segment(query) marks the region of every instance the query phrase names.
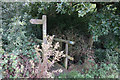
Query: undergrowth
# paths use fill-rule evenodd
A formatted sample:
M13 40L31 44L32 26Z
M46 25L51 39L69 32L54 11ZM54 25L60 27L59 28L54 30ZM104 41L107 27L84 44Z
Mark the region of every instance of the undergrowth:
M54 73L58 73L62 72L62 69L54 70L53 69L50 73L49 69L53 66L55 65L53 64L60 60L60 58L65 57L65 54L64 56L63 51L59 51L58 48L60 47L58 42L54 44L52 43L53 41L53 37L55 36L48 36L47 40L47 44L42 43L41 47L41 49L39 45L34 45L35 52L31 54L28 54L27 56L22 53L19 53L19 55L11 54L5 55L3 56L3 60L6 62L2 64L3 72L4 79L5 78L52 78L54 77ZM33 55L35 56L33 57L28 57L32 55Z
M85 71L83 68L83 72L85 72L85 74L82 73L75 70L72 70L72 71L68 73L60 74L58 78L64 78L62 79L73 78L118 78L118 73L119 75L118 71L117 66L116 64L112 64L112 63L107 65L107 64L104 63L99 66L97 64L92 68L88 70L90 71L86 72Z

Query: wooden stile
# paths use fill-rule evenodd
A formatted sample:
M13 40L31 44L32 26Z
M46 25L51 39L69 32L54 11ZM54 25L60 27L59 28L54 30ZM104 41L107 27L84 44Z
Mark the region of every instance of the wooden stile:
M32 24L43 24L43 28L42 26L43 30L42 28L43 32L43 40L37 39L36 40L36 41L41 43L44 42L42 43L47 44L47 23L46 25L47 22L46 15L44 15L43 14L42 19L31 19L30 22ZM76 43L73 41L65 40L61 39L56 38L52 39L59 42L63 42L66 43L65 50L66 52L65 65L66 70L68 66L68 59L73 60L74 60L74 58L69 56L68 53L68 44L72 44L72 45ZM43 59L45 59L45 55L43 53ZM47 61L48 60L44 60L42 61ZM48 62L46 62L46 63L47 63ZM46 70L47 70L47 69L46 68Z

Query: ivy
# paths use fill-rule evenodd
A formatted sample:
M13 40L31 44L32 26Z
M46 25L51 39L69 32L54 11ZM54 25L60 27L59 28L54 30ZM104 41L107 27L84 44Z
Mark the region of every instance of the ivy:
M119 22L120 18L119 15L115 14L116 13L111 13L111 9L113 11L116 9L112 9L108 7L107 6L107 10L102 10L101 12L97 12L93 13L96 14L92 16L90 21L89 24L89 29L91 32L91 33L93 36L94 41L98 41L99 39L98 38L102 36L108 36L109 34L109 40L107 40L108 45L107 43L107 45L110 47L111 45L111 48L115 48L118 44L119 46L119 42L120 38L119 39L120 31L120 27L119 29L120 24L119 26L120 20ZM112 47L113 46L115 47Z

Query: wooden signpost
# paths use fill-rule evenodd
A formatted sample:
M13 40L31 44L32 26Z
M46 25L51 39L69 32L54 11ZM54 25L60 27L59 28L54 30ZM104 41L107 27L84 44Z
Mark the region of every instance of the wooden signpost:
M33 24L43 24L43 28L42 26L43 30L42 28L43 32L43 43L46 44L47 44L47 27L46 22L47 24L46 19L46 15L44 15L43 14L42 19L32 19L29 21ZM44 68L43 73L40 74L47 74L48 67L47 66L47 61L48 61L46 57L47 57L46 52L47 51L43 51L43 56L42 54L43 59L43 63L45 63L41 66L44 67L43 70Z
M43 14L42 19L32 19L31 18L30 23L35 24L43 24L43 28L42 26L43 30L43 43L45 43L46 45L47 41L47 27L46 23L47 23L46 15L44 15Z
M43 30L43 40L38 39L35 41L41 42L39 43L44 42L42 43L47 44L47 27L46 23L47 23L46 15L44 15L43 14L42 19L32 19L31 18L30 23L35 24L43 24L43 28L42 26ZM66 70L68 66L68 59L73 60L74 60L74 58L69 56L68 53L68 44L72 44L72 46L75 42L67 40L60 39L56 38L53 39L53 40L66 43L65 50L66 52L65 65ZM44 53L43 55L43 60L44 58ZM46 60L45 59L45 61L46 61Z

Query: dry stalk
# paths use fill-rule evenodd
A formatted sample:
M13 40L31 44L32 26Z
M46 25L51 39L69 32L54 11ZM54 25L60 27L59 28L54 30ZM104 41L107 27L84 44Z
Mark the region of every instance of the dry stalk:
M65 57L65 54L64 56L63 51L59 51L58 48L60 47L58 42L53 45L53 40L54 36L47 36L47 44L42 43L42 47L43 48L39 49L39 46L35 46L35 51L36 49L37 56L39 60L39 63L37 67L36 68L35 73L38 79L39 78L49 78L53 77L53 73L57 71L55 71L49 72L49 70L53 65L54 67L54 63L60 60L60 58ZM63 72L61 70L57 70L59 72ZM40 53L41 51L42 55ZM53 59L50 58L51 56L52 58Z

